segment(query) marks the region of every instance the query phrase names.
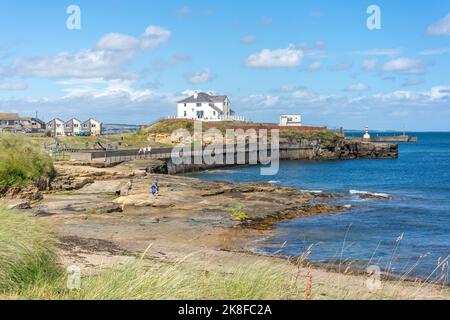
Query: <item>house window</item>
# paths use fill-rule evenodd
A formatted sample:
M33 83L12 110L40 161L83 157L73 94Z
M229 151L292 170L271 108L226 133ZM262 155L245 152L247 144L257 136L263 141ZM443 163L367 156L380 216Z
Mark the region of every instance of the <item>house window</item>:
M96 124L92 124L91 128L92 126L92 128L96 128Z
M201 103L197 103L196 105L197 107L201 107L203 105Z
M184 117L188 116L187 115L187 111L184 111Z
M51 128L52 128L52 124L49 124L48 127Z
M202 119L204 118L204 111L197 111L197 118Z
M188 104L184 103L184 107L187 107L187 105Z
M79 125L78 124L74 124L74 127L77 128L78 128Z
M62 126L59 124L57 124L57 128L60 128Z

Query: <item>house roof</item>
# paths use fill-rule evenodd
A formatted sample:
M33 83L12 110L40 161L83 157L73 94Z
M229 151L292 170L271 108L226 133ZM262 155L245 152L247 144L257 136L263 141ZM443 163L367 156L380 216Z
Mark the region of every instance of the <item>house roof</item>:
M220 113L221 113L224 111L222 110L213 104L210 104L208 105L216 111Z
M80 123L82 123L82 121L81 121L76 118L72 118L70 119L65 123L68 123L72 121L76 121Z
M14 113L0 113L0 120L19 120L23 119L18 115L20 114Z
M89 118L89 119L81 123L83 123L83 124L88 122L93 121L101 124L101 122L93 118Z
M178 102L179 103L216 103L223 102L226 100L227 96L215 96L202 92L201 92L197 94L197 98L195 98L195 94L185 99Z
M59 118L55 118L48 122L49 123L53 123L51 122L58 121L64 123L66 123L64 121Z

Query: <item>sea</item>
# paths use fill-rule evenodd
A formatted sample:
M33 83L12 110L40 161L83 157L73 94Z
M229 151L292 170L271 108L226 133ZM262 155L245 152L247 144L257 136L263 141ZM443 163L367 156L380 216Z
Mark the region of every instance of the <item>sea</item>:
M450 252L450 132L407 132L408 136L418 136L418 143L399 143L399 159L365 159L338 161L281 161L279 173L273 176L261 176L259 166L236 167L222 171L207 171L194 175L203 179L228 181L236 183L259 182L267 182L275 185L291 187L310 192L339 194L341 197L333 202L348 207L343 213L296 219L280 223L275 227L273 236L260 239L255 243L255 251L262 254L305 257L311 262L332 267L345 266L363 271L374 266L383 272L398 277L448 283L448 263ZM374 194L377 198L367 197ZM350 133L358 136L362 133Z

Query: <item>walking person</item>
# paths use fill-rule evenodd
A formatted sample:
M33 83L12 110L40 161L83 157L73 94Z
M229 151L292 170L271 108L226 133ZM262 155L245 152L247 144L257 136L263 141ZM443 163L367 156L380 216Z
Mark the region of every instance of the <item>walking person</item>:
M155 185L152 185L151 190L153 196L156 197L157 193L157 189Z
M127 195L130 195L132 193L133 185L133 181L132 179L128 181L127 186Z
M156 177L155 184L158 194L159 192L159 179L160 178Z

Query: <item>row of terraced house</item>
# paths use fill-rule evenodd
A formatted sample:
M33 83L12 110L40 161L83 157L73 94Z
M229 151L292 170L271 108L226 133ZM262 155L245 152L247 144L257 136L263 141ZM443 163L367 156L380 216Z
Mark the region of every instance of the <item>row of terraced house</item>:
M52 136L74 136L85 135L96 136L101 135L102 129L102 123L92 118L85 121L81 121L75 118L73 118L67 121L66 122L58 118L56 118L48 122L46 126L47 130L51 132Z
M97 136L102 134L102 123L92 118L85 121L81 121L75 118L66 121L56 118L46 123L36 117L23 117L16 113L0 113L0 132L5 131L29 133L49 133L53 136L75 136L79 135L88 136Z

